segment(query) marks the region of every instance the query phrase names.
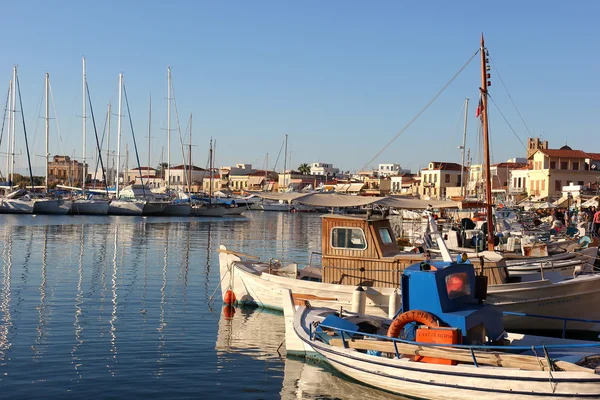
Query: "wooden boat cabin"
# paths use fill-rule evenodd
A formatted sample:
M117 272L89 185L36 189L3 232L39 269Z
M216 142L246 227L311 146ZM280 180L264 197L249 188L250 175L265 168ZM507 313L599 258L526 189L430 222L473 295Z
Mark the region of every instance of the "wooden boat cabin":
M391 227L389 219L375 216L353 216L328 214L322 217L322 282L327 283L359 286L386 287L399 287L402 273L406 267L424 261L424 254L416 252L400 252L396 239ZM488 277L490 284L506 283L507 274L502 260L486 260L484 264L484 274ZM473 262L479 263L478 259Z
M423 254L415 253L401 253L388 219L379 217L355 216L329 214L322 217L322 256L323 282L348 285L374 286L381 287L399 287L402 273L405 268L413 264L422 262L424 258Z

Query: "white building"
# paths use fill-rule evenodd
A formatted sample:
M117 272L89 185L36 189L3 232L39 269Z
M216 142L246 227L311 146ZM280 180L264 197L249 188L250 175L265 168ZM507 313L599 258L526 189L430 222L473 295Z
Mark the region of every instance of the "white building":
M333 167L333 164L315 162L315 163L310 164L310 174L313 175L331 176L334 177L339 174L339 169Z
M395 175L406 174L410 174L411 171L406 169L402 169L400 164L378 164L378 170L374 171L376 176L383 177L387 177Z

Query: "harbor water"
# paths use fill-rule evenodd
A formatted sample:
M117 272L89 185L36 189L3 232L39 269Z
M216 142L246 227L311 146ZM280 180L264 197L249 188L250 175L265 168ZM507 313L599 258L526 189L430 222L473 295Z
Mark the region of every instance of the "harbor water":
M307 262L311 251L320 252L321 228L319 214L248 212L243 217L204 219L183 217L178 218L0 215L0 397L13 399L50 398L108 399L112 398L297 399L356 399L401 398L359 384L343 377L324 364L285 357L283 316L260 308L225 310L220 297L217 249L220 244L248 254Z

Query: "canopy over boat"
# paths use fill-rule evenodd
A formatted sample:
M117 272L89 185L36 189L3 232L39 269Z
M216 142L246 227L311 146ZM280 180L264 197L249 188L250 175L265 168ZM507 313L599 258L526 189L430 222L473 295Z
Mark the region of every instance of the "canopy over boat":
M277 200L290 202L295 201L304 204L321 207L351 207L371 205L376 205L384 207L407 209L449 208L461 208L461 202L447 201L424 200L398 197L373 197L317 193L282 193L260 192L250 192L255 195L270 200Z

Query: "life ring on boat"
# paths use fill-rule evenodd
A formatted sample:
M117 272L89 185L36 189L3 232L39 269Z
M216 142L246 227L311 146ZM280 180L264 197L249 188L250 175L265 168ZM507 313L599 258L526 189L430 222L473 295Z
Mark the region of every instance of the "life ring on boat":
M397 338L400 334L402 330L406 325L410 323L415 322L425 325L429 327L438 327L441 325L441 321L434 315L428 312L420 310L411 310L401 314L396 317L388 329L387 336Z

